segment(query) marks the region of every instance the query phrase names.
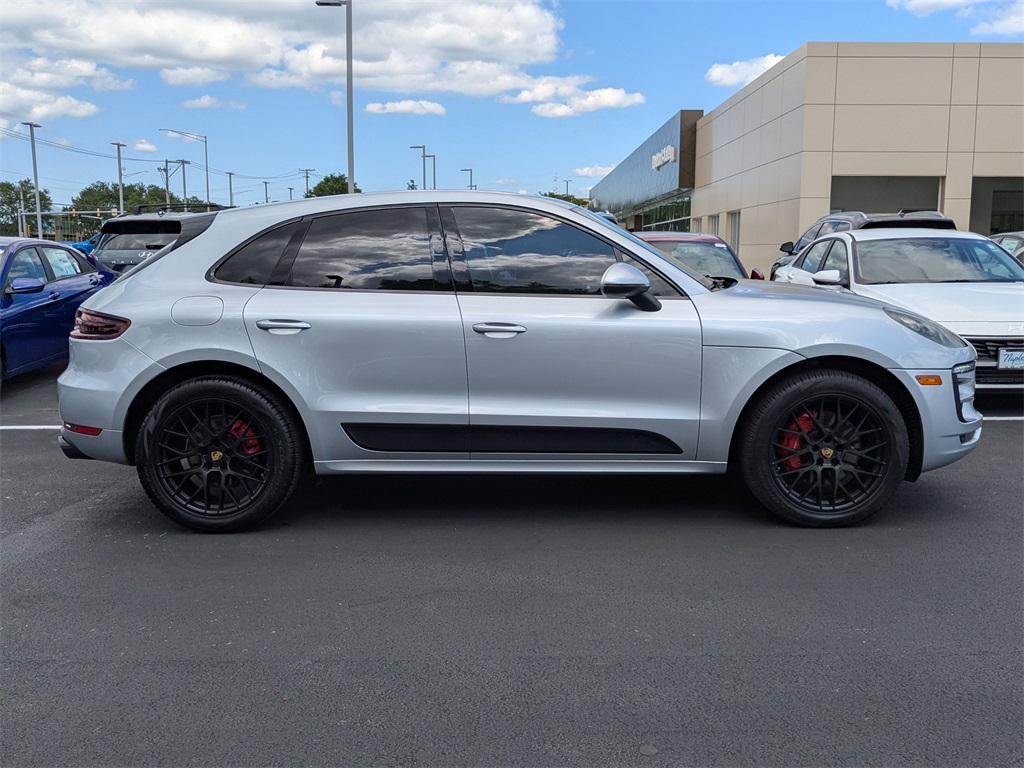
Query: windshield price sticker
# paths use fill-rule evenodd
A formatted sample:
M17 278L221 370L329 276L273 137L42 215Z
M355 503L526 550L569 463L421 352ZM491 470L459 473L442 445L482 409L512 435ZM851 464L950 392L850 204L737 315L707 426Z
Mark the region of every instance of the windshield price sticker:
M998 369L1024 369L1024 349L1011 349L999 348L998 365Z

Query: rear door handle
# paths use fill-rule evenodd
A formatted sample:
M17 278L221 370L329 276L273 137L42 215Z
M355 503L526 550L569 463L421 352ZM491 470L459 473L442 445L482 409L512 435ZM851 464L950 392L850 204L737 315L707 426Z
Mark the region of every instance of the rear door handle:
M276 335L292 335L304 330L311 328L310 324L304 321L281 319L266 319L255 322L256 327Z
M495 322L488 323L479 323L473 325L473 330L478 333L483 334L491 338L511 338L519 334L524 333L528 330L523 326L509 323Z

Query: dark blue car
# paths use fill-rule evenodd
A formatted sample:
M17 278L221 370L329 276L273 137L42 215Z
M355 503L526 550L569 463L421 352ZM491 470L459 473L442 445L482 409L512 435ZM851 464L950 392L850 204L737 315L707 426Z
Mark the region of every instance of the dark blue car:
M93 265L80 251L54 242L22 238L0 237L0 283L3 287L0 296L0 365L3 379L67 359L69 334L73 326L76 310L84 300L114 280L118 274L101 265Z

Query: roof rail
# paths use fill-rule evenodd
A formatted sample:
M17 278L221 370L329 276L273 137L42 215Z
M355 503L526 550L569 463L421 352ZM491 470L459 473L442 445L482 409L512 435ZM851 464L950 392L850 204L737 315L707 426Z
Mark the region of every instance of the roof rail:
M178 203L170 204L165 203L161 204L139 204L134 206L131 211L131 215L137 215L147 212L151 212L159 214L169 212L200 212L224 210L231 207L218 204L208 203L192 204ZM204 207L205 211L197 210Z

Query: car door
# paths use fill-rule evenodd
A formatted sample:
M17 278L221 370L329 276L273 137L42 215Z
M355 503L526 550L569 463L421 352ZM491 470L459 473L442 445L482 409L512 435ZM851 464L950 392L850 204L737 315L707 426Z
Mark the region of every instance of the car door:
M103 286L103 276L82 257L78 256L69 249L56 246L38 246L40 251L54 279L51 289L56 293L64 315L67 332L73 327L75 314L80 304L97 290Z
M799 258L792 264L779 269L776 276L776 281L792 283L801 285L814 286L813 274L819 270L819 266L825 259L833 240L827 239L812 243Z
M305 222L279 284L260 289L245 305L244 321L260 366L304 405L316 461L327 463L393 459L424 461L469 457L458 449L459 433L468 425L468 394L462 322L441 240L436 206L405 206L324 214Z
M534 459L570 464L574 461L693 460L697 442L701 373L701 333L699 319L691 302L648 269L663 298L660 311L644 313L628 300L604 298L600 291L601 277L608 266L625 257L610 244L585 228L540 213L509 207L457 206L442 212L465 330L469 386L469 412L473 459L492 461Z
M2 341L5 354L7 372L12 374L31 367L58 360L67 353L69 331L64 308L60 300L60 290L46 270L42 257L35 247L24 247L8 255L6 273L3 278L3 292L0 308L2 312ZM39 281L42 286L40 290L27 293L13 293L12 282L18 278L27 278Z

